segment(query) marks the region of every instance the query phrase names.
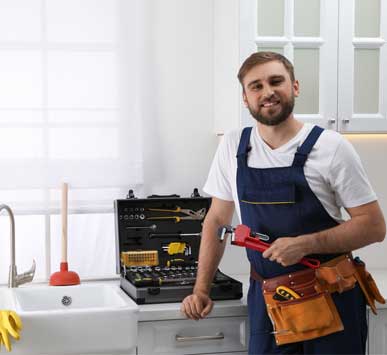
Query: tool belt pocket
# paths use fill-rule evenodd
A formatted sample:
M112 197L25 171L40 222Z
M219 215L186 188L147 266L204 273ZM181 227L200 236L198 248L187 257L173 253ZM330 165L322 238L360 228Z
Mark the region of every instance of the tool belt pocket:
M375 301L382 304L385 304L385 299L380 293L375 281L370 273L366 270L365 263L361 261L357 256L354 260L354 263L356 271L356 277L363 292L366 299L367 303L370 307L372 311L375 315L377 314L376 309Z
M356 275L356 269L352 260L349 255L344 255L332 260L325 263L319 268L316 271L316 275L319 282L317 286L318 291L328 290L330 293L337 292L341 293L349 290L354 288L357 280Z
M273 324L273 333L275 337L277 345L279 345L312 339L340 331L344 329L341 320L331 296L328 291L320 292L316 291L317 280L312 273L313 277L305 282L297 285L288 285L297 297L290 300L279 300L274 298L281 286L277 284L287 285L282 282L272 282L273 279L269 279L267 283L264 282L262 288L268 314ZM297 272L291 276L297 277ZM284 279L282 276L277 279Z

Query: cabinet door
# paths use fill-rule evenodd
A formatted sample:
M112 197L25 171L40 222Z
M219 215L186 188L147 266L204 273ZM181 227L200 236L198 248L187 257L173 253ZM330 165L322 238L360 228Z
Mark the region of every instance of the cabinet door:
M368 351L369 355L387 354L387 309L378 309L378 315L375 316L372 312L369 312L369 322Z
M268 50L278 52L285 55L295 65L295 76L300 82L300 95L296 100L295 111L295 118L314 123L326 128L337 129L337 58L338 24L338 1L324 0L240 0L240 59L241 63L252 53L258 50ZM251 125L252 121L249 112L242 106L242 126Z
M387 37L387 1L381 0L340 0L339 36L339 88L338 92L339 98L338 110L339 128L340 132L387 132L387 69L385 65L387 58L387 47L385 41Z
M190 320L172 320L148 322L140 322L138 332L138 355L159 354L196 354L224 352L229 353L235 353L247 351L247 342L246 329L247 317L225 317L223 318L208 318L197 322Z

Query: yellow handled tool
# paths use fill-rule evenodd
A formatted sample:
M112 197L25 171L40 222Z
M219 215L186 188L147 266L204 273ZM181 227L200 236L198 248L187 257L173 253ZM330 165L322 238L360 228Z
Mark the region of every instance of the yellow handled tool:
M17 340L21 339L20 338L20 331L22 328L22 322L19 316L14 311L6 310L0 310L0 346L4 345L8 352L12 350L11 342L9 336L10 335Z
M175 219L175 223L179 223L182 220L189 219L187 220L191 220L194 218L189 217L171 216L160 216L156 217L149 217L146 219L151 220L158 220L171 219Z
M298 293L291 289L285 286L281 285L276 288L276 295L277 295L281 296L283 300L292 300L297 299L301 297Z
M184 253L184 252L186 248L186 243L184 242L171 242L173 243L169 243L167 251L169 255L181 254Z

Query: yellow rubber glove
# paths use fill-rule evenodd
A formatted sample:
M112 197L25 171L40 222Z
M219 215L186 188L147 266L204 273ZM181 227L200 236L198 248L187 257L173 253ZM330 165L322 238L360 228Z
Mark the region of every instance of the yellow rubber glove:
M0 347L2 343L9 352L12 348L9 336L10 335L17 340L21 339L19 333L22 328L22 322L19 316L14 311L4 310L0 310Z

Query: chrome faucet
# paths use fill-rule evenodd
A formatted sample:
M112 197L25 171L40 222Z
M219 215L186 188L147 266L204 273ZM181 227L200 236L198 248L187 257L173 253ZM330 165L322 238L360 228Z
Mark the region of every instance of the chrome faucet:
M9 274L8 287L11 288L17 287L22 284L29 282L31 282L33 278L35 273L36 265L35 260L33 260L33 264L30 270L26 272L19 275L17 274L17 270L15 260L15 225L14 216L12 211L10 207L4 204L0 205L0 213L4 208L8 212L10 219L10 253L11 257L10 263Z

